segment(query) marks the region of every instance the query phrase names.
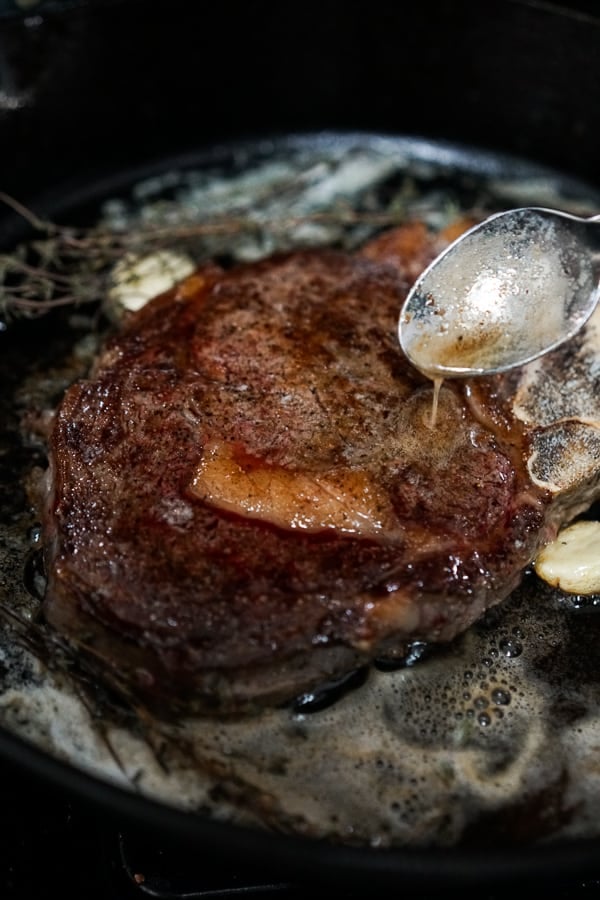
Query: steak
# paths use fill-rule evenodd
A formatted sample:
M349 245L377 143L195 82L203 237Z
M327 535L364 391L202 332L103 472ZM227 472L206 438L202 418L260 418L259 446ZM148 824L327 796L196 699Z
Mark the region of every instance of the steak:
M539 393L551 389L547 372L565 372L559 352L523 370L487 379L443 383L435 424L431 421L433 385L409 364L399 349L396 330L400 307L413 280L442 248L444 240L417 223L386 233L355 254L322 249L294 251L226 270L208 264L125 320L103 348L88 378L69 387L56 412L49 444L48 488L44 524L48 584L44 608L48 624L152 702L226 712L286 701L381 655L402 654L411 641L448 642L511 592L542 546L598 495L598 423L564 409L540 422L539 410L554 408ZM579 463L575 477L565 459L574 447ZM581 352L583 338L567 352ZM567 422L575 438L565 438Z

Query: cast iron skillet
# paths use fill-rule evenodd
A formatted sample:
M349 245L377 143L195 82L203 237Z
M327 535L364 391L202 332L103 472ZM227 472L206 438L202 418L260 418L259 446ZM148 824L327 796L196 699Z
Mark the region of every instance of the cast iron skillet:
M489 0L484 7L475 0L425 0L412 4L356 4L342 10L335 0L308 0L293 7L261 0L246 5L227 1L199 6L176 0L167 4L130 0L48 0L20 5L14 0L0 0L0 169L2 180L23 198L70 176L108 168L127 169L153 157L168 156L244 135L340 129L429 136L514 153L596 182L600 115L600 77L597 64L599 22L595 0L547 3L542 0Z
M0 20L0 167L4 188L26 201L60 185L75 172L81 183L172 153L210 145L231 136L329 128L354 128L426 135L519 154L599 184L596 162L600 125L600 85L596 56L600 26L591 4L570 5L570 9L540 3L502 2L419 3L417 9L378 7L341 12L336 3L305 4L293 10L263 2L241 8L228 3L192 13L187 3L172 2L167 6L133 2L44 3L25 17L8 14ZM58 762L4 732L0 736L0 750L7 760L85 799L106 813L131 819L156 833L251 861L264 857L289 875L330 878L337 882L439 888L450 883L467 887L500 880L512 884L570 875L597 874L597 841L520 850L384 851L341 847L225 826L125 793ZM10 240L13 220L4 223L3 242Z

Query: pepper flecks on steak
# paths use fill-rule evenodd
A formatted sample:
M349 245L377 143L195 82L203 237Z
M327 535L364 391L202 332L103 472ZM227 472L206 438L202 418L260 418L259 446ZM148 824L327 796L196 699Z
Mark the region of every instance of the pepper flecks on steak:
M509 410L507 378L478 383L446 382L441 390L436 428L430 428L432 385L407 363L397 345L396 326L400 305L415 275L439 250L439 242L418 226L409 226L353 255L327 250L293 252L225 271L207 266L130 317L100 355L89 378L70 387L57 412L50 443L49 498L45 524L48 580L45 613L51 625L93 652L152 696L184 699L195 708L233 709L251 702L278 702L410 640L447 641L508 595L541 545L556 533L555 494L531 478L526 461L530 432ZM572 503L561 498L560 517L567 519Z

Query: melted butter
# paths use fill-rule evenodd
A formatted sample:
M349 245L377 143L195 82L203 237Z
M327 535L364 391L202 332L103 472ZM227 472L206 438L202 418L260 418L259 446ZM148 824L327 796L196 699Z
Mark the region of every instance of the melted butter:
M208 447L189 488L194 496L216 507L248 518L261 520L282 528L310 532L333 529L342 533L368 537L381 536L395 526L395 518L386 494L367 472L356 469L339 469L320 473L300 472L235 455L227 445L217 443Z
M437 419L439 403L439 395L444 379L436 376L433 380L433 393L430 423L431 428L435 427L437 423Z
M411 344L411 360L416 367L434 381L442 377L476 372L495 368L505 356L511 344L511 338L505 326L493 328L480 323L471 333L467 333L467 328L472 326L465 326L465 331L457 334L446 334L439 332L432 336L424 334Z
M535 568L538 575L551 585L569 593L586 594L600 593L600 521L578 521L560 532L555 541L545 547L538 556L535 562Z
M541 222L527 228L527 223L499 223L496 218L492 224L484 222L481 227L464 236L451 251L442 253L416 283L414 297L408 299L409 309L416 308L419 314L406 311L400 324L404 332L404 345L412 363L420 370L435 376L457 376L488 371L501 371L521 364L555 345L569 325L569 310L574 288L568 266L557 249L561 244L561 233L553 222ZM590 279L583 270L577 285L584 291Z

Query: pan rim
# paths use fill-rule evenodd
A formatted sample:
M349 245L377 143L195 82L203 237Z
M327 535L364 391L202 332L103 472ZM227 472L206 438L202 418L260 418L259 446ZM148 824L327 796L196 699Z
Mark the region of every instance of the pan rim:
M149 834L195 846L209 846L216 852L226 852L230 861L234 850L249 865L269 851L269 866L298 878L348 879L352 882L363 877L382 885L403 876L406 882L422 888L434 888L446 885L473 887L494 879L495 883L509 884L526 879L536 881L576 876L580 879L600 872L598 852L600 843L597 839L564 839L529 846L489 847L419 847L415 848L354 846L296 835L290 835L211 819L197 812L186 811L124 788L50 754L0 725L0 755L13 765L41 779L51 787L64 789L72 796L113 818L117 815L125 819L118 825L138 827Z

